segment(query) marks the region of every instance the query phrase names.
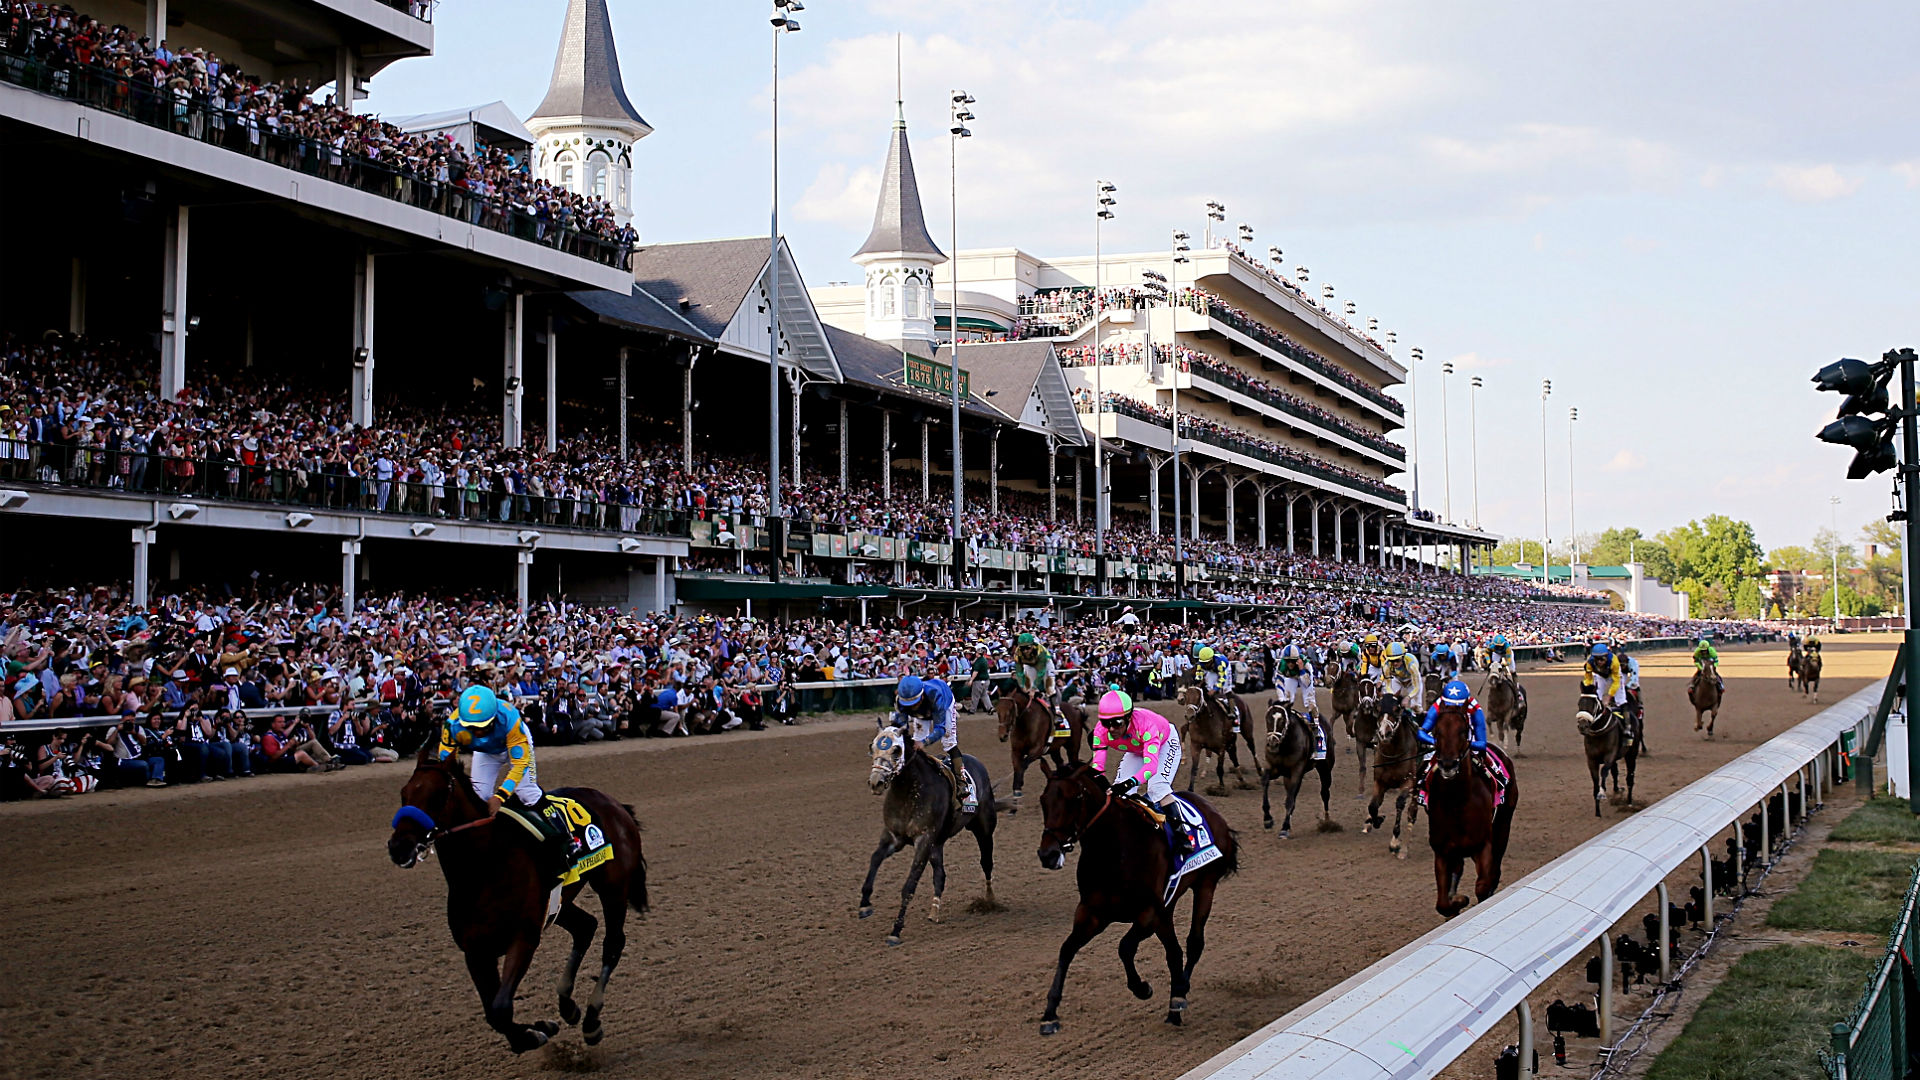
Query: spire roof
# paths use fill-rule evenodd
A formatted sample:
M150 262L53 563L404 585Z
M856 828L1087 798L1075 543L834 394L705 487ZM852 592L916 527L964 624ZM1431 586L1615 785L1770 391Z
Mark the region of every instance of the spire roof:
M558 51L548 93L529 118L575 116L637 124L645 135L652 130L627 97L621 77L606 0L569 0Z
M893 126L888 157L873 226L869 236L853 257L896 252L929 257L936 261L945 261L946 257L934 243L927 230L907 138L904 118L897 118Z

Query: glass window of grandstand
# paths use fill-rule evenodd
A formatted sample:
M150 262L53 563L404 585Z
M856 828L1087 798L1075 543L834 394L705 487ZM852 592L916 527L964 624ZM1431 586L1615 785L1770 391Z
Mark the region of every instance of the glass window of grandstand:
M574 187L575 161L571 153L560 155L558 162L557 182L560 186L570 189Z
M889 285L882 288L882 316L895 316L897 310L896 299L896 286Z

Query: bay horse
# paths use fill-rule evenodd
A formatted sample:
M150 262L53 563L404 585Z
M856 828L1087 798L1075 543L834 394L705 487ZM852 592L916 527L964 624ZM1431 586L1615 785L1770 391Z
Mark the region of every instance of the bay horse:
M1585 754L1589 768L1596 817L1601 816L1601 806L1606 797L1606 778L1611 775L1617 793L1620 785L1620 761L1626 761L1626 784L1625 805L1630 808L1638 753L1638 737L1628 737L1629 712L1627 708L1604 703L1595 694L1583 693L1580 697L1575 726L1583 738Z
M1431 706L1439 700L1443 692L1446 679L1438 670L1427 671L1423 677L1423 708Z
M1278 835L1280 839L1289 839L1291 819L1300 789L1309 770L1319 773L1324 814L1319 827L1322 832L1336 831L1339 827L1330 817L1330 790L1334 761L1333 734L1329 722L1311 714L1303 716L1289 705L1276 700L1268 707L1264 765L1261 769L1264 828L1274 828L1269 795L1271 783L1277 778L1285 781L1285 816ZM1326 746L1326 756L1321 759L1314 759L1316 727Z
M1343 665L1329 684L1332 716L1344 723L1346 733L1350 739L1355 738L1355 714L1362 702L1360 677L1351 669Z
M1800 673L1801 690L1810 694L1813 701L1818 703L1819 685L1823 663L1821 651L1817 649L1809 649L1801 660Z
M1364 796L1368 790L1369 770L1369 756L1376 750L1380 717L1379 688L1377 681L1370 678L1363 678L1360 683L1360 697L1352 719L1351 736L1354 742L1359 771L1360 793Z
M1079 950L1114 921L1131 924L1118 948L1130 991L1141 1001L1152 997L1152 986L1139 976L1135 963L1136 947L1149 935L1157 936L1165 952L1171 984L1166 1024L1180 1025L1193 973L1205 946L1205 930L1219 882L1237 871L1237 840L1224 818L1201 797L1185 796L1204 821L1223 857L1182 877L1171 899L1163 899L1175 865L1164 831L1140 802L1115 795L1105 776L1088 763L1076 762L1058 770L1042 759L1040 766L1048 781L1042 795L1044 826L1037 855L1043 868L1060 870L1076 846L1083 847L1076 872L1079 896L1071 932L1062 945L1040 1030L1044 1036L1060 1032L1058 1011L1069 966ZM1184 955L1177 937L1173 909L1188 891L1194 896Z
M1799 683L1802 663L1805 653L1800 642L1791 643L1787 659L1787 679L1790 688L1799 689Z
M1226 710L1239 709L1241 731L1257 769L1258 758L1251 731L1251 716L1244 701L1236 695L1220 694L1209 704L1202 688L1190 684L1179 691L1176 701L1185 708L1186 718L1181 727L1182 747L1192 754L1187 791L1193 790L1203 754L1214 754L1216 769L1216 785L1208 790L1209 794L1224 797L1229 794L1225 780L1226 766L1230 760L1234 771L1236 787L1251 789L1252 785L1246 778L1238 758L1232 715Z
M1062 703L1062 714L1068 721L1072 734L1063 738L1054 736L1054 716L1044 698L1017 688L995 701L999 741L1010 744L1012 776L1012 799L1023 799L1025 773L1029 765L1044 755L1050 755L1056 765L1063 764L1062 752L1067 760L1077 760L1084 723L1084 713L1076 704Z
M1420 720L1403 706L1397 697L1389 695L1377 700L1378 725L1376 755L1372 768L1372 795L1362 832L1366 833L1385 826L1380 807L1387 793L1395 792L1396 814L1388 851L1403 860L1406 856L1402 843L1402 816L1409 826L1417 820L1419 805L1412 798L1419 777L1420 743L1417 736Z
M1711 739L1723 697L1717 681L1717 664L1710 659L1704 659L1689 685L1688 692L1689 701L1696 713L1696 731L1702 731L1704 715L1704 738Z
M515 1054L537 1049L559 1032L551 1020L519 1025L513 1020L514 998L540 941L549 897L534 839L522 826L489 816L487 804L476 793L457 755L439 761L436 742L430 741L420 749L414 772L403 787L388 846L391 861L406 870L436 852L448 883L448 922L491 1026L506 1037ZM547 793L571 799L587 808L613 848L614 857L563 888L556 923L571 935L572 947L558 990L559 1014L567 1024L581 1023L584 1042L597 1045L605 1035L600 1019L607 983L624 950L626 911L647 912L646 860L632 808L593 788L562 788ZM583 1015L572 996L578 971L597 928L597 920L575 903L581 891L589 884L599 898L605 925L601 968Z
M1489 725L1504 743L1510 729L1516 750L1521 743L1527 714L1527 703L1525 692L1515 676L1502 669L1492 673L1483 689L1486 699L1485 709Z
M1503 766L1509 779L1502 801L1495 806L1495 782L1474 760L1470 744L1471 720L1464 708L1442 703L1433 728L1434 754L1432 769L1424 779L1429 813L1429 842L1434 854L1437 912L1445 918L1453 918L1469 904L1458 892L1465 860L1471 857L1476 867L1475 898L1483 903L1498 888L1518 795L1517 779L1511 759L1497 745L1489 745L1485 753Z
M871 899L878 868L889 856L910 845L914 848L913 862L901 890L901 905L886 944L901 945L906 914L924 869L932 863L934 895L928 921L940 924L945 883L944 844L963 830L972 832L979 845L981 866L986 882L986 905L997 908L992 885L994 833L997 807L992 798L991 781L983 764L971 756L962 754L963 765L972 776L979 805L973 813L964 811L946 771L914 743L907 729L883 726L873 740L869 787L884 798L882 834L862 887L858 916L864 920L873 914Z

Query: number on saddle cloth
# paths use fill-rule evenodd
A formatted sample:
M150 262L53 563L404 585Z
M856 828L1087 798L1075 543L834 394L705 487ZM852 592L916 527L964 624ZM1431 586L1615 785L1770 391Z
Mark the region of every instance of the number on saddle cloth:
M546 793L536 807L524 808L513 802L506 804L516 812L516 819L531 822L537 829L540 840L540 859L545 877L557 878L557 885L571 884L587 872L610 860L615 853L603 830L585 806L574 799Z

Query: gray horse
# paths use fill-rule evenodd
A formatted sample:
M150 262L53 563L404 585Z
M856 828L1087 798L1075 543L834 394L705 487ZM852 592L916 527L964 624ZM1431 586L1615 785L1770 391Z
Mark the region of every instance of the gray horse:
M963 812L947 772L915 744L906 729L884 726L873 739L869 785L876 794L884 795L883 830L861 892L859 918L873 915L871 900L877 870L888 857L911 844L914 850L912 866L902 886L900 910L886 944L901 945L906 913L925 867L932 862L934 895L929 921L942 922L942 899L945 886L944 843L964 829L973 832L979 844L981 865L986 882L986 906L997 909L992 886L994 832L997 808L993 800L991 782L983 763L968 754L961 759L972 778L979 803L977 811Z
M1290 836L1291 819L1300 789L1310 769L1319 773L1323 810L1320 831L1335 831L1340 827L1331 820L1330 790L1334 761L1332 726L1317 716L1299 714L1289 705L1276 700L1268 708L1264 763L1261 768L1264 828L1274 828L1269 795L1271 783L1276 779L1283 779L1286 789L1285 816L1278 835L1283 840ZM1326 756L1318 761L1314 758L1316 726L1326 744Z

